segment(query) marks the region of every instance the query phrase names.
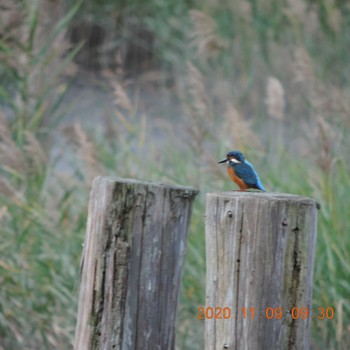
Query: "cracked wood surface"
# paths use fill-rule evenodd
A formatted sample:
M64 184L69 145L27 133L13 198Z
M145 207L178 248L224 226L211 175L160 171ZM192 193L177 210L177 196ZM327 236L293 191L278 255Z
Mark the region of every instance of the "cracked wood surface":
M306 307L311 310L312 285L315 249L318 204L313 200L305 197L275 193L239 192L223 192L207 194L206 221L207 285L206 298L206 307L230 307L232 316L228 319L205 319L205 350L233 349L238 350L269 350L273 349L286 350L310 350L310 326L311 316L304 320L292 318L289 312L294 307ZM266 309L270 308L282 308L282 319L266 319ZM246 316L244 319L242 308L246 308ZM254 308L254 319L250 308Z
M117 349L175 349L175 321L180 281L185 252L188 226L191 214L192 204L197 191L192 188L108 177L96 177L93 183L90 196L87 228L81 264L81 277L75 345L75 350L102 349L106 350Z

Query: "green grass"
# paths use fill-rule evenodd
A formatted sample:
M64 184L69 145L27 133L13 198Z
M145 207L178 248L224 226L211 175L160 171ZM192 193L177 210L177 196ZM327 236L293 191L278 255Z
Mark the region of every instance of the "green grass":
M204 228L205 192L233 189L224 170L215 163L230 149L240 148L256 166L267 190L310 196L320 202L314 281L313 306L334 307L337 313L333 320L314 320L312 327L313 349L346 349L350 341L350 221L349 217L350 179L349 132L350 122L348 97L350 71L345 52L349 42L350 17L348 8L340 2L336 7L325 1L316 1L306 14L281 3L260 0L225 4L208 0L203 2L149 0L138 13L133 9L139 3L135 0L133 6L120 3L116 10L135 16L149 29L155 32L156 41L154 54L162 65L170 68L180 88L173 90L179 97L186 112L179 133L172 133L173 122L168 121L167 141L160 146L155 138L152 117L142 118L137 100L131 99L131 110L115 107L126 119L112 116L111 126L96 134L76 127L71 138L74 142L69 149L75 156L70 175L59 173L50 155L50 136L54 134L56 122L65 113L65 106L61 105L63 93L67 90L61 76L75 53L61 55L66 52L59 45L61 32L67 28L74 15L87 16L98 22L114 8L112 1L93 2L85 9L74 7L41 39L39 35L42 17L38 2L21 2L20 13L28 36L21 42L14 32L0 38L0 194L0 344L6 349L69 349L73 341L77 301L79 266L86 221L88 193L93 175L104 174L152 180L159 180L194 186L201 190L194 205L181 290L177 327L177 342L180 349L203 349L204 324L197 320L197 308L205 303L205 251ZM266 81L269 76L277 77L283 85L286 100L284 114L278 121L270 116L266 104ZM205 32L209 22L213 24L212 31ZM203 15L189 11L194 8L201 11ZM51 80L44 79L50 73ZM272 97L278 102L278 94ZM19 57L26 58L21 64Z

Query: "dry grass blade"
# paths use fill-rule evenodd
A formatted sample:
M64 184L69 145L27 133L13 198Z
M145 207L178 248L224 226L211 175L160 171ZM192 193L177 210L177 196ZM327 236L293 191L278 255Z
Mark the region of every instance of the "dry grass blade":
M24 150L25 150L28 156L32 161L33 163L33 167L37 168L41 167L47 163L48 158L42 146L38 140L33 133L27 131L25 132L26 140L26 145L24 146Z
M237 3L231 3L234 8L234 10L239 12L241 18L247 22L247 23L251 24L252 20L252 15L253 17L252 10L252 5L249 1L245 0L241 1L239 1L237 5ZM238 4L238 9L237 7Z
M8 181L2 177L0 177L0 193L5 197L12 198L17 196L17 192L15 188L11 185L9 181Z
M262 146L257 135L252 131L250 123L244 119L240 112L236 108L233 104L228 104L226 108L224 115L225 120L222 132L225 136L228 141L227 144L227 149L231 149L234 145L235 148L239 149L244 152L248 148L246 147L260 149L262 148Z
M330 26L334 32L338 33L341 30L342 26L342 19L343 21L342 15L340 9L335 7L336 6L330 6L328 10L328 17Z
M74 126L65 128L64 132L68 137L72 143L76 146L77 152L77 156L84 166L85 174L84 173L87 183L90 185L93 178L104 173L101 165L99 161L97 156L96 151L94 144L90 141L88 136L82 127L80 123L75 123Z
M284 116L285 108L285 94L284 89L281 82L277 78L273 77L269 77L267 83L266 94L266 98L265 102L267 107L268 114L273 118L279 120L283 120Z
M19 4L12 0L1 0L0 11L0 38L4 41L14 37L18 36L18 30L20 26L23 14L20 9Z
M303 84L306 88L307 93L313 109L318 115L323 112L325 105L323 99L324 93L322 85L317 79L315 74L312 60L306 49L300 46L295 52L295 81Z
M18 174L25 174L28 170L28 165L27 160L23 152L15 143L12 139L12 133L9 126L5 115L0 115L0 164L2 168L14 172Z
M331 86L327 89L327 93L324 95L325 107L326 112L330 115L340 115L345 125L349 127L350 125L350 108L349 99L346 95L345 91L338 87Z
M113 89L115 97L114 101L116 106L120 108L122 108L129 112L133 111L132 110L132 105L126 91L123 87L122 84L115 80L110 79L110 83Z
M343 337L343 301L341 300L337 302L337 309L336 307L337 313L337 320L336 336L339 343L340 343Z
M315 77L313 65L312 60L306 49L302 47L298 47L295 51L294 56L295 54L295 67L294 65L295 73L295 81L298 82L307 83L309 82L314 83L315 79Z
M315 137L313 138L317 140L317 152L312 152L316 154L316 162L322 171L328 174L332 167L334 160L331 153L332 149L332 141L334 137L335 133L331 126L323 117L319 116L317 120L317 128Z
M6 206L2 206L0 209L0 223L6 215L7 213L8 215L8 208ZM1 182L1 178L0 180Z
M214 20L209 16L202 12L198 10L191 10L190 13L194 25L194 29L190 36L191 41L192 45L196 48L199 57L210 57L214 56L227 47L227 44L217 35L216 30L216 26Z
M306 94L310 102L315 115L321 115L329 117L329 116L340 115L345 123L349 125L350 117L350 108L347 97L341 88L334 86L329 83L326 84L317 79L314 70L314 65L312 60L305 48L299 48L295 51L295 81L302 84L306 89Z
M26 142L22 147L18 146L12 139L12 132L5 116L3 114L0 118L0 153L1 167L8 172L20 175L27 174L30 170L41 169L47 162L48 158L42 146L34 134L28 131L25 132Z
M208 107L207 103L208 99L203 78L200 72L192 63L188 62L187 67L188 71L188 75L187 86L189 97L192 100L190 101L192 112L189 114L193 115L194 114L200 116L204 116L208 114Z
M307 9L307 5L305 1L303 0L287 0L288 11L293 15L297 17L301 22L303 24L306 16Z
M208 118L209 114L208 99L203 78L200 72L190 61L187 65L188 69L188 78L186 81L186 87L179 89L179 94L182 101L185 114L187 118L187 130L190 136L190 144L198 155L203 153L203 144L208 128Z

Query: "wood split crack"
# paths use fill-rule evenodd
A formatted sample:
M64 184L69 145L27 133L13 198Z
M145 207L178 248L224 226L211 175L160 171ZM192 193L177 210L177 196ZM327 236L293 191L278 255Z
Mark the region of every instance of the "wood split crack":
M298 297L297 295L299 290L300 280L301 264L299 254L300 247L299 246L299 239L300 239L299 235L300 231L297 224L296 227L291 231L294 235L293 259L292 284L291 282L292 294L292 306L290 307L295 307L297 304ZM292 318L289 337L288 340L289 348L294 348L296 344L297 330L297 319Z
M238 255L237 253L238 258L236 261L237 265L236 266L236 279L237 283L236 290L236 305L235 309L238 310L239 308L239 299L240 293L239 295L240 281L240 274L241 256L242 240L243 236L242 231L243 233L244 214L244 210L245 208L243 203L242 205L241 218L239 234L240 236L239 235ZM238 323L236 320L235 329L235 342L236 346L239 342L237 340L239 335L238 332ZM238 204L239 203L235 204L238 205Z

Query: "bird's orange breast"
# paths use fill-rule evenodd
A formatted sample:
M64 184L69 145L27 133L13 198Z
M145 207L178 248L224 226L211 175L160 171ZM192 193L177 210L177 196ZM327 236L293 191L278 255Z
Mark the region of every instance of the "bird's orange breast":
M227 169L228 174L231 179L238 185L241 190L245 190L249 188L243 180L238 177L235 173L234 168L232 166L228 166Z

